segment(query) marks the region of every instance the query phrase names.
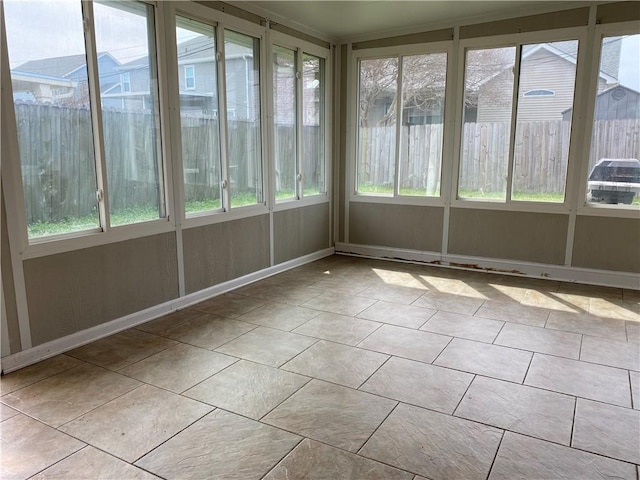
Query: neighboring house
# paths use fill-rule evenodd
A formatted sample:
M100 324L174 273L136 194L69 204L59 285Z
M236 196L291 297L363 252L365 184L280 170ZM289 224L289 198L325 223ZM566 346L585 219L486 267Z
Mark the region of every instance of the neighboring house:
M11 75L15 100L28 100L47 103L60 101L86 103L88 98L86 58L83 54L29 61L11 70ZM117 86L120 80L117 69L120 64L109 52L103 52L98 54L99 81L102 95Z
M518 108L518 119L522 121L539 121L560 120L566 117L565 112L573 107L574 90L577 59L577 40L523 46L521 63ZM512 70L513 66L509 66L497 75L482 82L478 91L476 122L509 122L511 117L510 105L513 74ZM620 59L621 37L606 39L602 52L602 69L599 74L599 90L603 90L617 84L617 79Z
M594 120L640 119L640 93L634 90L624 86L619 85L610 88L598 94L596 98ZM572 108L563 111L563 120L568 120L571 118Z

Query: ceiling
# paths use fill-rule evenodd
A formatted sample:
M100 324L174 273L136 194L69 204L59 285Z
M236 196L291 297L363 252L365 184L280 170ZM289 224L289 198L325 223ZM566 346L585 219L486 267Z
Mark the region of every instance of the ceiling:
M445 1L433 0L411 1L367 0L356 1L314 0L305 1L238 0L229 2L239 7L269 18L277 22L285 23L289 26L332 41L359 40L450 27L456 24L468 24L578 7L588 3L580 1L533 1L529 0L513 1Z

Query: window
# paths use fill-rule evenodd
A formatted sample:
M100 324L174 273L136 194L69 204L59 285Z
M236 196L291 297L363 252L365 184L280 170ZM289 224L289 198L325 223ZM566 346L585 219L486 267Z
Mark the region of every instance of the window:
M126 72L121 75L122 91L126 93L131 92L131 86L130 73Z
M296 198L298 194L297 189L297 150L298 146L297 117L297 106L296 51L274 45L273 50L273 83L274 125L275 182L276 200Z
M564 201L578 46L577 39L559 42L530 44L490 49L470 49L466 51L464 106L458 193L459 198L563 203Z
M135 88L135 93L119 98L108 95L102 97L103 109L102 120L105 158L107 174L109 198L110 224L114 226L141 222L166 217L163 178L163 168L160 144L160 120L158 98L158 81L154 35L154 10L152 6L135 2L112 2L104 3L93 2L96 45L97 52L112 52L112 56L118 64L132 69L132 81L145 85L146 89ZM98 63L98 73L101 78L108 77L114 68L103 61Z
M604 204L619 207L632 204L636 209L640 206L640 66L640 34L617 36L604 36L601 41L597 89L595 93L595 103L586 191L587 195L586 199L589 204Z
M218 65L216 57L216 29L212 26L178 16L176 20L176 31L178 64L199 60L200 93L186 92L189 88L188 80L184 84L184 90L179 91L182 153L182 161L184 176L185 211L187 216L208 211L214 211L222 209L220 140L218 112L218 90L217 73ZM185 80L189 78L187 74L189 67L193 72L193 66L186 65L185 70Z
M184 67L185 77L185 89L189 90L191 89L195 89L195 66L191 65L189 65Z
M359 61L358 103L359 111L357 150L357 193L410 196L439 196L440 192L447 57L445 52L387 58L363 59Z
M84 46L82 13L79 4L42 2L36 9L26 2L16 1L4 1L7 41L14 101L28 234L29 239L96 229L100 227L96 194L96 168L87 76L86 57ZM42 25L57 25L56 19L64 19L65 30L50 29L51 41L29 42L40 30ZM76 87L73 80L63 77L68 70L64 63L70 59L76 61L77 73Z
M113 226L135 223L166 217L162 165L158 142L159 118L157 103L157 77L155 66L153 7L136 2L118 3L41 3L34 9L26 2L4 1L8 44L28 233L30 239L88 231L106 230ZM153 88L138 95L124 95L113 88L119 80L130 88L134 75L152 80ZM88 59L85 44L82 8L93 9L94 22L87 25L87 34L95 34L98 58ZM47 30L52 41L33 42L29 39L38 36L43 24L54 25ZM87 65L89 59L97 66L97 78L90 84ZM102 105L94 105L89 94L96 85ZM102 131L98 132L92 109L101 112ZM64 31L54 27L65 24ZM131 73L120 70L132 67Z
M226 91L225 94L227 110L228 160L228 180L225 184L230 193L230 207L238 207L263 203L261 142L259 48L259 39L226 29L224 33Z
M324 148L325 141L324 124L324 59L298 50L293 50L274 45L273 52L274 143L275 165L276 200L299 199L305 196L324 194L325 163Z

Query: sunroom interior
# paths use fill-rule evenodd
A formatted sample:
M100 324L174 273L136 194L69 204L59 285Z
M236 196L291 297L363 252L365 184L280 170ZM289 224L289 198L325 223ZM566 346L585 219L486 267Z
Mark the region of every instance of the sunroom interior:
M633 424L619 448L593 447L580 431L568 440L543 439L595 457L623 477L638 478L640 458L639 427L640 217L640 2L556 2L218 1L26 2L7 0L2 5L1 220L1 365L5 386L0 402L17 416L39 417L21 406L10 376L68 357L93 362L73 353L156 320L169 329L190 321L199 307L246 296L307 309L381 321L398 305L509 323L512 303L543 311L548 316L535 328L552 328L553 315L583 315L589 327L565 319L555 330L581 337L575 363L587 338L600 338L600 328L587 322L614 322L617 331L602 348L626 352L624 361L592 360L597 365L625 373L628 400L619 401L553 387L539 387L573 396L580 410L612 404ZM275 426L304 438L304 448L335 448L381 464L380 477L481 478L511 478L508 468L491 470L500 441L516 449L540 434L497 440L488 463L479 460L469 470L401 461L382 452L383 427L356 447L306 433L274 418L286 402L269 413ZM162 478L183 477L159 460L158 445L130 456L76 434L77 439ZM246 476L278 478L296 441L287 438L269 466ZM360 316L373 305L331 310L349 297L388 301L383 317ZM454 285L451 302L427 293L441 284ZM27 478L57 464L60 458L37 469L14 477ZM456 370L483 377L471 367L452 366ZM405 409L418 409L420 402L407 400ZM537 289L559 295L525 295ZM83 449L70 447L65 459ZM223 352L222 343L205 349ZM27 389L37 381L15 384ZM386 392L378 396L403 401ZM325 377L308 373L318 383Z

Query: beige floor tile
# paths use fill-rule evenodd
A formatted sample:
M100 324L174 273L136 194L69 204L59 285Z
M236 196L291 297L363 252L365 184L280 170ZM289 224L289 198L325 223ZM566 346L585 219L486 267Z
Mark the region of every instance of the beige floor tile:
M640 322L632 321L626 321L627 340L636 344L640 343Z
M379 301L357 315L358 317L380 322L411 328L417 329L436 313L436 310L432 309L389 302Z
M620 369L598 365L580 361L544 355L535 353L524 384L558 392L627 407L631 406L628 372Z
M175 345L175 341L134 329L130 329L72 350L66 354L84 361L113 370L118 370L138 361Z
M640 411L605 404L579 398L576 405L575 422L572 445L573 447L621 460L640 464Z
M366 309L376 302L376 300L362 297L331 292L326 292L321 295L311 300L304 303L303 306L332 313L345 315L354 316Z
M551 312L545 328L567 331L622 341L626 341L626 334L625 321L618 319L603 318L586 314L577 314L558 312Z
M108 454L89 446L88 446L34 476L29 480L62 480L79 479L106 480L122 479L133 480L158 480L156 476L149 473Z
M587 313L589 310L589 298L575 295L529 289L525 294L521 301L521 305L561 312L576 313Z
M633 403L633 408L640 411L640 373L632 371L629 371Z
M381 326L381 323L368 320L330 313L323 312L319 315L292 331L296 333L316 338L328 340L349 345L356 345Z
M506 303L508 302L517 304L523 299L527 289L523 288L500 284L500 280L492 281L485 280L481 281L467 282L467 288L461 292L467 292L469 288L475 290L479 295L471 295L479 298Z
M358 293L357 295L384 301L405 304L410 304L424 294L427 288L417 288L413 287L383 284L370 286Z
M603 478L633 480L636 474L635 469L632 465L567 447L510 432L506 432L490 475L489 480L568 479L595 480L602 480Z
M8 374L0 376L0 395L4 395L59 373L77 366L83 364L80 360L64 355L58 355Z
M0 403L0 422L2 422L18 414L19 412L4 404L5 403Z
M640 321L640 306L636 303L628 302L617 300L598 298L590 298L589 313L592 315L609 318L613 318L625 320Z
M414 475L383 464L306 438L281 462L266 476L263 480L290 480L294 479L319 480L412 480Z
M264 327L257 327L257 328L218 348L217 351L233 356L276 367L280 366L316 342L316 339L293 333Z
M263 422L355 453L382 422L395 406L397 402L366 393L316 380L313 380L263 418Z
M455 295L463 291L467 288L467 284L464 280L447 275L441 272L439 275L421 274L419 277L427 289L440 293Z
M185 322L196 318L203 315L203 313L194 309L186 308L169 314L135 327L135 329L162 336L166 331L179 325Z
M435 365L446 367L500 379L519 383L523 381L532 356L529 352L462 339L454 338L451 342L434 362Z
M360 391L365 391L403 402L450 414L454 411L473 379L473 375L466 373L413 361L394 357L387 362L360 387Z
M578 359L580 353L581 335L574 333L516 324L511 323L507 323L501 331L494 343L499 345L569 358Z
M301 439L295 435L222 410L215 410L168 441L141 459L135 464L167 479L218 479L257 480L261 478L288 453L292 450Z
M322 279L310 285L310 287L324 292L332 292L347 295L355 295L363 291L368 288L368 282L354 282L352 278L340 276L333 276Z
M358 345L359 347L380 352L423 362L430 363L437 357L450 341L451 337L426 332L422 332L411 329L389 325L384 325L377 330Z
M533 326L544 327L549 315L549 310L525 305L521 305L513 302L507 302L491 300L485 302L475 314L477 317L523 324Z
M469 315L439 311L424 324L420 329L426 331L489 343L493 342L504 324L504 322L477 317Z
M560 282L558 290L558 293L565 293L584 296L585 297L593 297L614 299L621 300L623 299L623 289L621 288L609 287L594 285L566 282Z
M467 392L455 412L456 416L531 436L567 445L570 445L575 403L575 398L565 395L484 377L476 376Z
M282 366L283 369L304 375L317 378L353 388L357 388L387 360L390 356L378 353L321 340L301 354Z
M483 304L484 300L477 298L461 296L430 290L415 301L412 305L420 307L454 313L473 315L480 307Z
M275 302L284 303L292 305L298 305L317 297L323 293L323 290L307 286L304 284L299 284L289 283L284 285L271 282L273 283L258 286L254 288L250 285L242 290L242 293L262 300L266 302Z
M583 338L580 360L615 367L631 370L640 371L640 345L632 342L623 342L585 335Z
M319 311L298 306L280 303L269 303L237 318L246 322L287 331L290 331L311 319L319 315Z
M140 385L138 381L96 366L85 364L66 371L14 392L2 397L3 402L16 409L53 427L57 427L132 390Z
M189 321L167 331L165 335L173 339L199 347L212 350L222 345L255 328L255 325L227 318L222 318L214 315L206 314L205 315Z
M258 420L308 382L310 378L251 362L240 360L235 364L192 388L183 394L188 397Z
M0 449L2 461L0 463L0 477L4 480L21 480L26 479L64 458L83 447L83 443L73 438L24 415L21 414L2 422L0 440Z
M208 313L222 317L233 318L247 313L265 304L264 300L259 299L233 293L229 293L220 295L192 306L191 308Z
M60 427L61 430L94 446L126 461L132 462L167 440L190 424L211 411L212 407L149 385L142 385L134 390Z
M502 431L488 426L411 406L400 404L387 419L360 451L361 455L431 478L475 480L486 478L502 436Z
M229 356L185 344L177 344L177 345L120 370L121 373L139 380L171 391L175 393L180 393L202 381L237 361L237 359Z

